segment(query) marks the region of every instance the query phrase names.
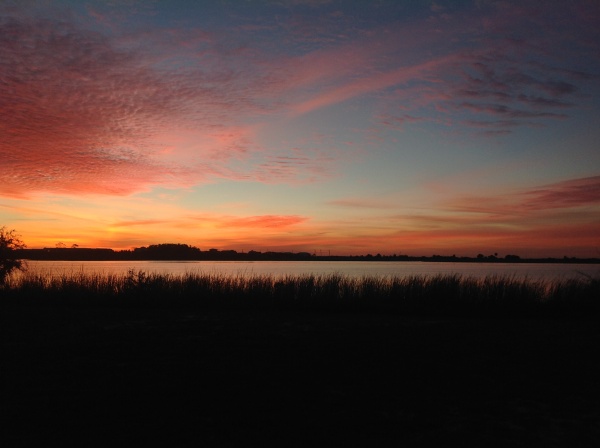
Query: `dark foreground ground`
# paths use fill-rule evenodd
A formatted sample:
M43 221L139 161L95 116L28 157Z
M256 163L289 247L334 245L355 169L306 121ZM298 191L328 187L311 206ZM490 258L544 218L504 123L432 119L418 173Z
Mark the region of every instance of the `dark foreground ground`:
M0 308L2 323L2 446L147 446L150 442L167 446L361 446L461 446L577 447L596 446L600 437L600 370L596 364L600 351L600 327L595 319L445 319L307 312L146 310L124 309L78 309L12 306Z

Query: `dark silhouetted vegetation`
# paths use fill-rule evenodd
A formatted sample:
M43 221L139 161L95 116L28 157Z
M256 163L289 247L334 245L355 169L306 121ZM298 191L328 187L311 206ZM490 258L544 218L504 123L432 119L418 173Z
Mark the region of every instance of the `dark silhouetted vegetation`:
M495 253L487 256L480 254L474 257L436 254L429 256L391 255L373 254L359 255L327 255L305 252L285 252L269 251L263 252L252 250L245 252L240 252L233 250L220 250L213 248L206 251L186 244L166 243L118 251L107 248L82 248L74 245L68 249L63 243L62 247L35 249L17 248L16 253L20 258L33 260L98 261L182 260L189 261L370 261L387 262L410 261L435 262L519 263L585 263L600 264L600 258L579 258L573 257L551 258L522 258L517 255L509 254L502 257Z
M174 446L251 446L264 444L282 446L515 446L561 446L596 447L598 439L599 370L597 364L600 280L581 276L578 280L534 281L506 277L472 278L455 275L428 277L348 277L340 275L269 276L231 276L215 274L158 275L133 270L123 275L75 274L50 276L28 273L10 276L0 290L3 366L4 437L7 446L43 446L49 439L68 445L107 446L119 439Z
M107 305L154 307L208 307L227 308L236 307L346 311L379 311L412 314L423 314L457 316L478 315L516 315L577 313L588 314L600 312L600 279L582 277L578 279L546 281L536 281L511 277L493 276L482 279L453 275L396 277L371 277L355 278L342 275L309 275L276 277L268 275L246 276L189 273L184 275L157 274L131 271L126 275L76 274L52 276L25 274L8 282L1 293L4 298L49 303L67 302L73 306Z
M4 226L0 228L0 286L4 283L11 272L15 270L24 270L25 266L25 262L19 258L19 250L23 250L26 246L21 240L19 235L17 235L15 230L7 230Z

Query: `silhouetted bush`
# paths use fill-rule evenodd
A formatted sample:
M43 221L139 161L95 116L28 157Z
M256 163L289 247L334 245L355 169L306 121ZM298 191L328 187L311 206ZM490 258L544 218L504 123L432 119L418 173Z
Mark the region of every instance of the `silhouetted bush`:
M18 251L24 249L26 246L17 234L15 230L7 230L4 226L0 228L0 285L3 285L6 281L9 275L15 270L24 270L26 266L25 262L19 258Z

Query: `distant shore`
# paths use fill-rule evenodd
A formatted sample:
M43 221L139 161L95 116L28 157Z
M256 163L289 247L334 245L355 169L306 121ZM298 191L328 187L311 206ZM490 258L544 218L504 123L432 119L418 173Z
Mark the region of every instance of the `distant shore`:
M438 255L424 256L416 256L396 254L392 255L371 254L363 255L319 255L306 252L276 252L272 251L262 252L257 251L239 252L232 250L223 250L211 249L207 251L202 251L195 247L182 244L161 244L151 246L119 251L107 248L61 248L21 249L16 251L17 257L27 260L46 261L316 261L387 261L396 262L401 261L424 262L489 263L550 263L573 264L600 264L600 258L585 258L569 257L555 258L551 257L541 258L522 258L517 255L508 254L504 256L479 254L475 257Z

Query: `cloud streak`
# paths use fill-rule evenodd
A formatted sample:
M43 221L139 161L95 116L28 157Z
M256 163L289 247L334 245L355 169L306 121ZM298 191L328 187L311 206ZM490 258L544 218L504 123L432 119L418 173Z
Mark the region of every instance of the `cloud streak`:
M530 190L521 194L524 198L523 207L530 210L544 210L549 209L578 207L590 205L600 205L600 175L586 178L570 180L548 185L540 188Z
M441 208L445 213L439 217L440 225L468 229L475 225L501 229L505 233L529 231L537 228L547 233L556 227L580 227L581 237L587 237L590 242L599 232L590 232L594 222L600 221L600 176L594 176L585 178L573 179L538 187L534 187L509 193L486 196L470 195L456 198L447 202ZM558 240L551 243L558 244ZM590 243L592 248L595 243Z
M427 78L433 70L437 69L441 66L446 64L455 57L449 56L437 60L429 61L409 67L403 67L384 73L378 74L352 82L319 94L308 100L293 106L293 114L297 115L308 113L317 109L325 107L342 102L355 97L361 96L374 91L380 91L389 87L405 83L416 79L423 80Z
M297 216L273 215L263 215L261 216L254 216L235 218L225 218L221 220L218 225L220 227L249 228L263 228L274 229L285 228L308 221L306 217Z

